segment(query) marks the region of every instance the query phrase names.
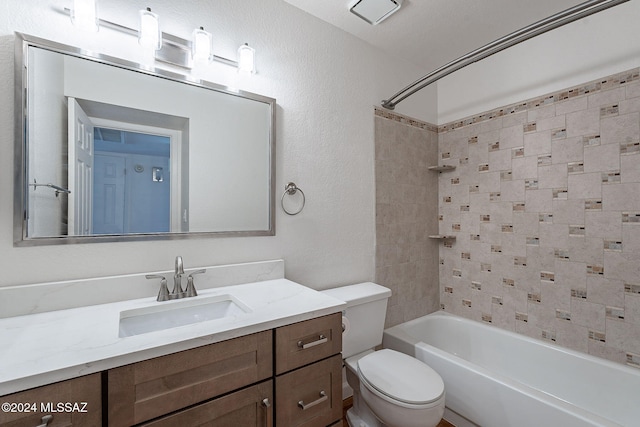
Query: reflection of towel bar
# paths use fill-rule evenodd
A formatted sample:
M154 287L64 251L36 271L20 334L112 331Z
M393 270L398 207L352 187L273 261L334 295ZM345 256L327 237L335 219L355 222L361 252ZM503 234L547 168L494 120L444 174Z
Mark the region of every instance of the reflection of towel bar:
M43 186L51 188L55 190L55 193L56 197L61 193L71 194L71 191L65 188L56 185L51 183L43 184L39 184L34 178L34 183L29 185L34 187L34 191L38 186Z

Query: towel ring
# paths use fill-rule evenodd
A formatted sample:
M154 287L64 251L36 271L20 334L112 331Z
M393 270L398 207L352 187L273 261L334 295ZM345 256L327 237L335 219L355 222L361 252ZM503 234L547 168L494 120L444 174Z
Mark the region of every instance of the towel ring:
M285 190L281 198L281 206L283 210L286 214L291 215L291 216L296 215L302 211L305 205L306 200L304 192L292 182L290 182L285 186ZM285 208L284 203L284 199L285 195L293 195L299 191L302 195L302 204L298 210L294 212L289 211Z

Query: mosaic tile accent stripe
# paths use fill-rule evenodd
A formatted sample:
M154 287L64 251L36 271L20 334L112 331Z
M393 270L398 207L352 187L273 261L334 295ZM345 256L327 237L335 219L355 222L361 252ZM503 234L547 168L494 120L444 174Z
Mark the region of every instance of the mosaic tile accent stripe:
M627 353L626 356L626 363L631 366L638 368L640 368L640 355L632 353Z
M438 129L439 133L447 132L502 117L526 111L542 106L547 106L573 98L586 95L590 95L625 85L640 80L640 68L629 70L606 78L606 79L589 82L579 86L545 95L541 97L528 100L521 103L513 104L460 120L452 123L441 125ZM536 129L536 122L531 122L524 125L524 132L534 132ZM612 108L612 106L603 108Z
M438 132L439 130L437 126L433 124L416 119L385 109L382 107L374 106L374 115L380 117L387 119L392 120L396 122L432 132Z
M575 298L586 299L587 299L587 290L585 289L571 289L571 296Z

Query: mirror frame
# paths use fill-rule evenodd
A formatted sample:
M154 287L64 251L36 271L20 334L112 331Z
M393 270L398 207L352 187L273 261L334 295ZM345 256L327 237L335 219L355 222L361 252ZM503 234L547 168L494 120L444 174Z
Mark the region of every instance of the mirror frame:
M130 61L88 51L75 47L16 32L14 59L14 113L15 117L14 130L14 246L29 246L86 243L169 240L177 240L197 238L257 236L275 236L275 201L276 99L249 92L238 90L185 75L150 66L146 66ZM269 180L269 228L265 230L194 232L138 233L133 234L111 235L29 237L27 216L28 210L28 149L29 139L27 123L29 119L27 96L28 85L27 64L29 47L36 47L144 74L154 78L160 78L265 103L269 105L271 110L271 120L269 132L270 173Z

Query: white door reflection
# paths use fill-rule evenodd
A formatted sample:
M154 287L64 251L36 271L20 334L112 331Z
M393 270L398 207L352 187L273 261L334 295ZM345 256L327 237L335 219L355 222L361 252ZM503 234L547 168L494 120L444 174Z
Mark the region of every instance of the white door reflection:
M69 185L68 202L68 227L70 235L92 235L93 182L94 152L94 128L93 123L74 97L68 97L68 180Z
M95 127L94 132L95 160L94 171L93 234L117 234L171 232L171 219L170 152L171 138L165 135L136 132L107 128ZM159 178L160 170L163 178Z

